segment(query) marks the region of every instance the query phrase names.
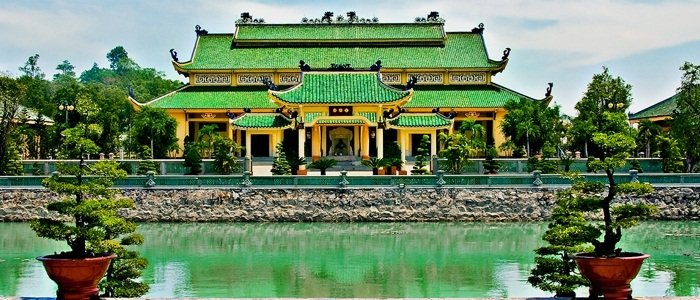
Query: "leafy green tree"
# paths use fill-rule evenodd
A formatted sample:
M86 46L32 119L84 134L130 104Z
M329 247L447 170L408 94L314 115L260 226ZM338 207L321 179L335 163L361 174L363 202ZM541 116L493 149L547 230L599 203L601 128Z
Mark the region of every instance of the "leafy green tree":
M56 79L61 76L75 77L76 75L74 66L67 60L64 60L63 62L58 65L57 64L56 70L60 72L54 75L54 79Z
M166 158L169 152L178 150L176 131L177 123L175 119L170 116L163 110L146 106L139 112L134 115L130 132L131 140L135 141L137 145L131 145L132 149L138 149L142 145L151 147L153 153L152 157L157 159L162 158Z
M221 136L217 134L215 138L212 146L215 158L214 165L217 171L221 174L231 174L238 171L237 159L233 153L235 153L241 148L236 142L229 139Z
M655 137L661 135L661 127L653 122L649 120L642 120L639 124L638 128L637 137L637 144L645 146L644 150L645 154L645 157L649 158L654 151L655 153L656 147L651 148L656 145Z
M19 68L19 70L23 76L29 77L37 79L42 79L45 77L45 73L43 73L41 69L38 65L38 62L40 57L39 53L29 57L23 66Z
M12 78L0 75L0 165L0 175L4 175L8 173L11 162L17 159L13 154L18 137L18 125L15 119L20 110L20 103L22 99L26 94L26 88L16 80Z
M681 172L685 171L683 160L680 149L677 142L671 137L667 135L660 135L655 138L658 142L658 152L659 156L662 160L662 168L665 173L674 173Z
M212 158L213 147L212 146L214 142L215 136L219 134L216 133L217 125L204 125L199 131L199 140L203 153L203 157L205 154L208 158Z
M570 190L565 190L558 193L557 205L554 207L548 229L541 238L549 244L536 249L535 267L531 271L527 282L541 290L555 293L555 297L576 297L575 289L580 286L588 286L587 280L579 274L572 256L577 253L588 252L591 248L585 245L589 237L576 230L587 225L585 217L582 212L572 209L575 203Z
M473 157L478 153L478 149L471 143L471 139L464 134L459 132L450 134L440 133L439 137L446 147L439 152L440 157L445 158L448 162L448 170L452 173L457 174L461 174L463 168L469 161L469 157Z
M271 173L274 175L291 175L291 168L286 158L286 155L284 151L282 143L278 143L276 146L276 153L272 165Z
M202 160L200 152L198 143L191 142L185 144L185 157L184 166L189 168L190 170L187 175L199 175L202 171Z
M497 174L499 169L500 169L501 165L498 161L495 160L496 157L498 157L498 151L493 147L488 147L485 152L486 155L483 164L483 166L487 174Z
M700 161L700 66L687 62L679 69L684 73L681 81L681 85L678 89L678 98L676 102L677 107L673 115L673 119L671 123L671 132L681 148L686 160L686 172L691 172L696 171L696 167Z
M631 93L631 85L627 84L621 77L614 77L609 74L609 69L603 66L603 72L599 74L595 74L589 84L583 98L574 106L578 112L578 116L572 120L573 143L576 148L580 149L584 149L585 156L604 157L605 154L593 142L594 132L622 132L629 133L627 118L623 111L630 106L632 100ZM622 114L616 112L623 112Z
M428 159L430 158L430 136L426 135L422 135L421 141L417 150L416 161L411 172L413 174L422 175L427 173L429 171L425 168L429 165Z
M135 67L136 63L128 57L128 53L123 46L118 46L109 51L106 56L110 64L110 69L117 71L121 71L131 69Z
M509 100L503 107L508 111L501 125L501 130L506 137L515 144L515 149L520 149L525 148L527 151L526 155L529 157L541 151L545 143L557 144L561 137L561 132L563 132L562 121L562 117L559 106L548 107L541 102L521 98L518 100Z

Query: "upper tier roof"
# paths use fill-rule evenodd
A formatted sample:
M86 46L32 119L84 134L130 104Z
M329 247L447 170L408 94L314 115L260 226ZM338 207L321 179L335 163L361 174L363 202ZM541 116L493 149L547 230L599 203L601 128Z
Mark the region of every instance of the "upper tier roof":
M679 95L677 94L642 110L636 113L629 115L629 119L633 120L636 119L643 119L655 117L661 117L672 116L674 111L677 107L676 101Z
M407 44L425 45L425 43L444 44L445 34L442 23L404 23L360 24L338 23L334 24L239 24L234 35L234 46L252 46L299 45L312 44L317 46L321 44L333 44L337 45L348 44L396 44L400 43Z
M302 73L302 82L299 84L287 90L270 92L273 97L283 102L297 104L346 104L369 103L385 103L398 101L410 96L411 91L404 91L393 88L382 83L377 72L309 72L307 73Z
M426 44L419 46L397 43L390 46L375 46L358 43L352 47L320 45L312 46L288 46L257 48L236 46L233 42L233 34L208 34L198 36L192 59L186 62L174 63L178 71L186 73L197 70L213 70L298 69L298 60L303 60L314 69L326 69L332 64L350 64L356 69L367 69L378 59L382 61L383 68L407 69L432 68L464 68L500 71L508 60L500 61L489 60L482 34L467 32L446 33L444 46L433 46Z

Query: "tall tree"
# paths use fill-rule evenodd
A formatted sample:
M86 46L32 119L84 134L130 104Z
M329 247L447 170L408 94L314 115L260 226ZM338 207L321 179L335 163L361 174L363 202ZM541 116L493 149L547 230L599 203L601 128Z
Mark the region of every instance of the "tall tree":
M639 124L637 135L637 144L645 146L645 157L651 157L652 149L652 145L655 149L655 138L661 134L661 127L655 123L649 120L642 120Z
M18 125L14 118L19 114L21 100L26 94L26 88L13 78L2 75L0 75L0 175L5 175L9 168L11 161L16 159L13 154L16 149L15 147L18 139Z
M519 149L526 148L528 157L536 153L541 152L542 148L547 144L554 146L558 144L563 131L562 122L562 116L560 112L559 106L549 107L540 102L520 98L522 99L508 101L504 106L507 112L501 125L501 130Z
M43 79L45 76L41 69L38 65L38 61L40 57L38 53L34 55L29 57L23 66L18 69L22 72L21 76L25 76L39 79Z
M143 146L150 146L152 143L153 158L166 158L169 152L178 150L176 131L177 123L175 119L170 116L163 110L146 106L140 112L135 114L132 120L132 124L130 134L132 139L136 144L130 146L135 150L139 149Z
M603 66L603 72L599 74L595 74L589 84L583 98L574 106L579 115L572 120L572 129L574 140L572 143L579 149L584 149L585 156L603 157L602 149L593 142L593 132L625 132L630 133L624 112L630 105L632 100L631 93L631 85L627 84L621 77L614 77L609 74L609 69Z
M673 118L671 125L672 134L680 145L685 156L686 160L686 172L693 172L700 161L700 65L695 65L687 61L680 69L683 73L681 85L678 89L677 109L674 111Z
M109 51L106 57L110 63L110 67L112 70L119 71L123 70L132 69L139 66L135 62L128 57L128 53L123 46L118 46Z
M75 70L74 72L74 67L68 60L64 60L63 62L58 65L57 64L56 70L60 72L56 74L54 74L54 79L59 78L57 77L64 76L75 77L76 75Z

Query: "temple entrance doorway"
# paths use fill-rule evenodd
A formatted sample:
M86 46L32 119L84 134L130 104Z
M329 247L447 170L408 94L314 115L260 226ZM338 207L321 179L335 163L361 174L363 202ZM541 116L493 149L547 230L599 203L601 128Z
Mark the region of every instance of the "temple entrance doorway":
M251 145L253 145L251 151L251 155L254 157L269 157L270 155L269 150L270 152L270 136L267 134L251 134Z

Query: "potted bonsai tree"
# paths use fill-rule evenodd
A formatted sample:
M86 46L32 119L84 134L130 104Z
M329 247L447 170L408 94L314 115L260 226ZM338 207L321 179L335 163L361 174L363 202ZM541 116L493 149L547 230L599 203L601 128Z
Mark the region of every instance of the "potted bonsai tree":
M497 161L494 159L499 156L498 155L498 151L493 147L489 146L486 150L486 154L485 158L483 162L484 173L487 174L497 174L501 166L501 164Z
M649 255L631 252L624 252L616 246L622 237L622 229L634 226L639 220L655 213L655 207L630 198L624 203L613 203L620 200L622 194L632 194L639 195L652 192L653 188L648 184L633 182L619 184L614 177L615 170L624 167L626 159L635 148L635 142L630 133L624 108L629 106L631 87L620 78L613 78L605 68L603 73L594 76L583 99L575 106L580 115L573 121L574 127L578 121L593 124L595 129L590 136L593 147L589 153L596 158L589 160L588 166L594 171L605 173L608 183L577 181L572 185L571 192L566 196L571 199L569 209L603 217L603 222L590 222L572 227L573 231L595 248L592 252L578 254L574 257L580 272L590 283L590 298L602 295L607 299L631 299L630 281L638 274L644 259Z
M71 176L60 176L57 172L42 182L46 188L63 198L48 204L47 209L57 213L50 218L44 218L32 221L30 225L38 236L66 242L71 250L67 252L56 253L36 258L42 262L50 278L58 284L57 299L97 299L99 291L96 285L104 275L116 255L110 252L103 252L107 249L116 249L121 245L138 244L143 238L134 233L136 225L118 215L118 209L134 207L133 200L117 197L115 190L111 189L114 179L126 178L126 172L120 169L115 161L101 161L87 166L83 158L85 153L94 153L98 148L89 136L99 135L100 129L97 125L80 124L77 127L65 130L63 134L66 138L66 143L78 150L81 159L78 166L67 165L60 168L62 172Z

